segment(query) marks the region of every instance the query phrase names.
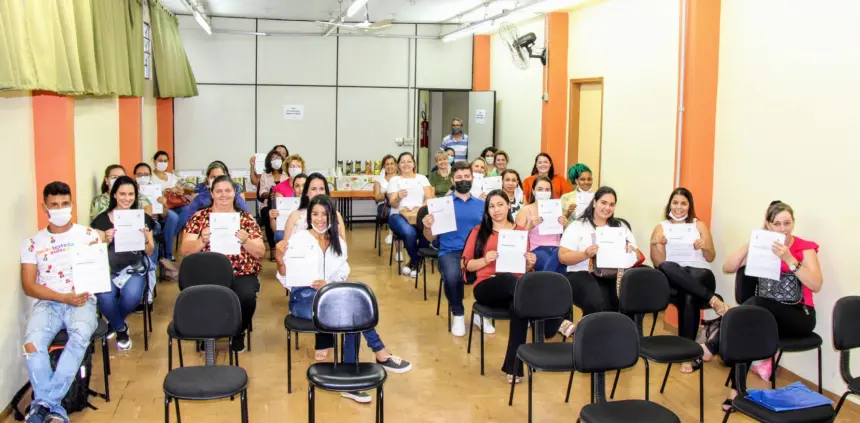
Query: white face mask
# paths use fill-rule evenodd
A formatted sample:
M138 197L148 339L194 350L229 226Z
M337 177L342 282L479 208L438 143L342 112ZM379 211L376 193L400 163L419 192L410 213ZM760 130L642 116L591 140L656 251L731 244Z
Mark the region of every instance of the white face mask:
M211 178L207 180L207 188L211 188L214 181L214 178Z
M552 196L552 192L535 192L534 195L536 200L550 200Z
M168 166L168 162L156 162L155 166L158 171L163 172L167 170Z
M72 208L65 208L52 210L48 210L49 216L49 222L55 226L61 227L66 225L70 222L72 215Z
M292 167L288 169L288 173L291 178L293 178L302 173L302 169L300 168L296 168Z
M686 221L688 214L686 214L682 217L675 217L674 213L670 213L670 218L675 221L679 222L684 221Z
M283 160L279 159L275 159L271 161L271 165L273 169L281 169L281 168L283 164Z
M142 176L137 178L136 178L138 185L148 185L150 182L151 181L150 176Z
M328 232L328 231L331 227L331 225L326 226L325 228L321 230L316 228L316 226L312 225L313 230L319 234L324 234Z
M111 191L114 184L118 178L116 177L112 178L110 178L108 179L109 187L108 191Z
M494 161L494 156L486 156L485 158L485 162L490 165L493 165Z

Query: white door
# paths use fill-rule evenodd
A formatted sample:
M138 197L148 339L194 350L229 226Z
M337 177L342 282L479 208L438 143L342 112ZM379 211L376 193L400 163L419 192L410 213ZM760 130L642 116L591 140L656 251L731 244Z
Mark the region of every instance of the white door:
M479 157L483 149L487 147L494 146L495 124L495 91L469 92L469 111L468 126L469 145L467 157L470 161Z

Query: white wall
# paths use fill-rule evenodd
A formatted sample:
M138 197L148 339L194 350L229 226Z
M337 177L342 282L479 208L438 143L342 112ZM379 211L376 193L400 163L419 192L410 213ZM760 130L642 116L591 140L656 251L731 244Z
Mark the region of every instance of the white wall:
M74 124L75 138L75 156L76 192L74 196L77 206L77 222L84 225L89 225L91 219L89 215L90 203L94 197L99 196L105 168L109 165L119 163L119 122L118 99L114 97L81 97L75 99L75 120ZM130 174L134 169L126 169Z
M813 4L796 0L781 2L778 8L769 0L726 0L722 2L712 224L718 261L722 262L727 254L748 241L750 230L761 227L766 208L771 200L781 200L793 206L796 214L796 235L821 244L820 257L824 278L823 288L815 297L817 316L816 332L823 337L824 388L841 396L845 386L838 374L838 356L832 348L831 327L833 304L842 296L860 294L860 268L852 264L856 259L856 231L853 227L860 203L852 188L857 186L857 158L860 152L856 141L860 135L856 112L860 109L860 53L854 40L860 39L860 4L853 2L820 2ZM816 354L809 352L785 354L780 363L808 380L816 381ZM733 276L718 276L719 290L733 300ZM860 367L855 359L853 374L860 374Z

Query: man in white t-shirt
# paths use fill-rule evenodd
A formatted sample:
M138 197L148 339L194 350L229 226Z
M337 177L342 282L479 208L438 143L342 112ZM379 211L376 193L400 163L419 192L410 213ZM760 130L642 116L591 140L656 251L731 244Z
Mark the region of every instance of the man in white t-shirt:
M21 249L21 277L24 294L36 300L29 317L23 346L30 380L35 397L27 417L26 422L59 421L68 422L68 416L61 403L73 381L98 323L96 315L96 298L85 292L75 293L72 271L72 251L77 247L102 242L94 229L72 223L72 198L69 185L62 182L51 182L43 190L44 211L49 215L49 226L23 241ZM69 338L55 369L51 368L48 349L53 339L63 329L67 330Z

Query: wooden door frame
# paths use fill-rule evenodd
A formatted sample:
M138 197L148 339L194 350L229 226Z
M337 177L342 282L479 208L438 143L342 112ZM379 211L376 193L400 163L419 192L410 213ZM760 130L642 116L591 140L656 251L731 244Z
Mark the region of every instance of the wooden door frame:
M567 153L567 168L577 163L578 156L579 136L580 105L581 99L581 86L584 84L592 84L597 83L601 84L601 107L600 130L600 138L601 146L598 160L602 162L602 142L603 120L603 103L605 88L603 77L593 77L589 78L580 78L570 79L569 114L568 136ZM593 183L599 187L599 175Z

